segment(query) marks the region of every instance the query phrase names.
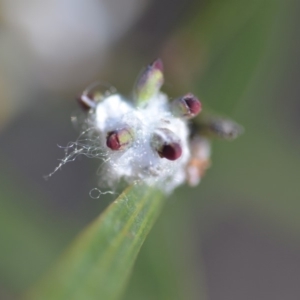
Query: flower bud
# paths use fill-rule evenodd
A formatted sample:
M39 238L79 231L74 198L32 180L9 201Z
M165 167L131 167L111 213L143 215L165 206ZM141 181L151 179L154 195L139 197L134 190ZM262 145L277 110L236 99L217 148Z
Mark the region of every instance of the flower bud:
M161 158L165 158L169 160L177 160L182 154L182 149L181 144L179 139L173 132L168 129L164 128L158 128L154 133L152 137L152 141L151 143L152 147L156 150L158 154Z
M163 72L163 65L161 60L157 58L153 63L149 65L146 69L140 76L137 81L134 89L134 93L135 99L138 105L142 105L146 103L154 96L158 93L164 81Z
M194 124L195 128L194 131L204 136L211 138L218 138L226 140L233 140L235 139L244 132L244 128L240 125L233 121L227 118L219 116L213 115L205 115L199 119L196 124Z
M192 94L190 93L180 98L174 100L171 104L171 110L174 115L178 117L188 118L192 118L199 114L202 108L201 102Z
M130 146L131 142L132 144L133 138L132 132L131 130L127 128L122 128L124 129L116 130L112 131L107 133L106 142L107 147L114 151L119 150L123 150Z
M91 109L91 108L95 108L97 104L98 103L107 96L111 94L111 93L116 91L112 88L112 87L104 83L103 83L96 81L89 85L77 99L82 109L87 111Z
M190 186L197 186L205 174L206 170L210 167L211 143L208 139L202 137L198 136L194 136L190 142L190 158L186 166L186 180Z
M96 104L96 102L94 100L92 95L86 94L84 93L78 97L77 100L82 109L86 111L90 110L91 108L95 108Z

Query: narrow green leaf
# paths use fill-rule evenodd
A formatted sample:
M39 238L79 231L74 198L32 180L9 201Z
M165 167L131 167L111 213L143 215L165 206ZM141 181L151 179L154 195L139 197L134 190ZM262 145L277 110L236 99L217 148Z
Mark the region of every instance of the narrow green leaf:
M242 0L238 1L234 0L213 0L208 2L207 7L195 18L188 25L184 32L198 45L200 50L192 52L197 54L203 52L203 60L199 66L198 74L193 78L193 92L198 95L206 107L205 100L213 110L231 115L237 104L244 96L252 81L259 72L259 69L264 61L270 38L277 15L279 1L275 0L256 0L250 1Z
M28 292L27 299L83 300L104 299L106 300L117 299L121 296L138 253L147 235L154 223L164 203L163 196L159 191L143 186L134 185L125 190L107 209L101 216L97 219L82 233L49 274L35 287Z

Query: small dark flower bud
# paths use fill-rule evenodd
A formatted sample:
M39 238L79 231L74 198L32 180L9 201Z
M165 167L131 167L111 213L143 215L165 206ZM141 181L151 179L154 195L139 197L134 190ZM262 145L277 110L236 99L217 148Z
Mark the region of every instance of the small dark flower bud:
M178 143L170 143L172 144L167 144L163 145L163 146L160 152L158 152L160 156L161 157L165 158L169 160L176 160L180 157L182 153L182 149L180 144Z
M182 148L179 139L173 132L168 129L164 128L158 128L154 133L152 139L152 147L156 150L160 157L165 158L169 160L177 160L182 154Z
M123 150L127 148L132 142L133 141L133 137L132 133L129 128L125 128L123 129L112 131L107 133L106 142L107 147L111 149L112 150Z
M180 117L188 118L192 118L199 114L202 108L201 102L192 94L190 93L180 98L174 100L171 104L171 110L174 115Z

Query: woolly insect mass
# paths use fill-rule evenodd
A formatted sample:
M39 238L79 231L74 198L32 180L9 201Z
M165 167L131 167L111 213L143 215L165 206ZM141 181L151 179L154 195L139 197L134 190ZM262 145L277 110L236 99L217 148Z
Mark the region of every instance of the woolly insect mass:
M133 92L133 100L129 101L118 93L99 97L99 93L92 93L89 88L78 98L83 109L88 110L87 121L88 127L93 128L93 135L97 132L99 146L103 151L102 155L106 158L101 173L101 183L108 186L113 186L122 179L130 183L142 181L150 185L154 185L168 193L172 192L175 188L187 180L187 169L190 158L190 150L189 145L190 131L186 120L196 116L201 110L201 103L194 95L189 94L169 102L168 96L160 91L164 81L162 60L158 59L148 66L138 79ZM209 159L209 152L208 157L204 159Z
M197 134L191 134L190 126L190 120L201 112L202 106L197 97L190 93L170 101L167 95L160 91L164 81L162 61L158 59L148 66L140 76L135 85L132 99L127 99L115 91L111 92L101 93L98 84L93 84L84 91L78 99L80 106L85 113L85 117L82 127L82 132L79 139L66 148L66 156L52 174L64 164L75 159L77 155L83 154L89 157L101 158L104 162L101 169L100 178L100 186L114 188L120 180L124 180L129 184L142 182L160 189L169 194L177 187L185 182L193 186L198 184L210 164L210 141L205 135ZM213 128L210 123L203 128Z

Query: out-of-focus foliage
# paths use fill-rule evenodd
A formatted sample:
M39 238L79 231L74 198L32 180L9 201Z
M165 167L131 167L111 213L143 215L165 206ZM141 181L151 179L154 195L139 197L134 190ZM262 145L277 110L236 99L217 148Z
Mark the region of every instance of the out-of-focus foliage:
M171 27L163 26L172 12L167 0L159 2L160 14L148 16L148 27L142 22L135 27L116 44L110 45L112 53L99 78L126 86L140 67L160 55L166 64L166 88L171 95L179 94L188 89L199 96L204 105L218 112L227 114L245 127L245 135L233 143L214 142L213 163L201 185L194 189L184 187L177 190L167 203L160 218L143 247L132 275L125 299L218 299L218 290L224 298L245 299L246 295L259 300L259 291L264 292L264 299L300 298L293 286L293 278L299 278L299 257L295 255L294 267L287 272L269 267L263 263L255 264L263 250L256 254L252 249L246 250L245 269L242 274L233 275L234 265L226 266L222 257L222 243L212 246L207 242L217 238L217 229L237 216L249 221L253 232L264 232L276 245L267 251L268 257L273 257L272 266L282 259L286 259L284 254L276 255L275 248L284 244L293 253L299 248L300 221L298 216L300 208L298 183L300 164L298 130L299 92L297 88L299 59L298 12L299 5L296 0L253 0L212 0L193 2ZM69 99L86 84L83 79L76 87L58 95L40 88L32 76L32 71L26 74L27 56L9 52L1 53L7 70L14 70L0 75L1 102L11 98L11 103L18 103L17 98L31 105L26 113L9 120L0 137L1 164L0 177L1 225L0 298L10 299L33 284L48 269L77 233L100 212L108 200L88 201L88 191L96 185L94 177L97 162L84 160L67 166L46 183L39 179L55 166L55 158L63 156L60 151L55 152L55 143L64 144L75 138L67 119L72 109L62 99ZM140 50L143 41L165 33L150 57ZM212 268L225 275L222 282L242 282L224 293ZM243 256L238 250L239 241L229 246L228 257L232 252L236 259ZM162 27L171 29L152 33L150 29L156 26L158 19ZM10 30L6 35L11 44L16 45L15 37ZM141 20L158 5L154 0ZM258 288L254 283L259 274L265 274ZM230 232L226 232L223 239L230 240ZM10 62L18 58L17 67ZM88 75L87 84L94 75ZM19 51L23 47L10 47ZM171 6L176 8L176 0Z
M159 213L164 202L162 195L159 191L150 188L146 186L134 185L123 192L105 211L98 219L85 229L51 272L46 278L29 292L28 299L76 299L80 300L89 299L119 299L127 282L137 255L149 231L153 225Z

